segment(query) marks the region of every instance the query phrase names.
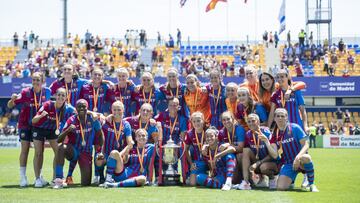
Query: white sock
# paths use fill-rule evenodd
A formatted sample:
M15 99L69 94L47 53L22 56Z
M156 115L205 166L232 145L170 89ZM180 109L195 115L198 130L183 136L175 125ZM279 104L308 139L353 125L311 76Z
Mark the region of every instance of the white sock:
M230 185L232 184L232 177L227 177L225 184Z
M106 176L106 181L110 181L112 179L112 175L108 174Z
M20 167L20 176L22 177L26 177L26 166L24 167Z

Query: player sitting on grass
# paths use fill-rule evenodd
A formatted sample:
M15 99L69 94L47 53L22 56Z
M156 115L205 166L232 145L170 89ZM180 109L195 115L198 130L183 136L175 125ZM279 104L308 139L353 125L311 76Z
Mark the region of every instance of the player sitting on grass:
M206 162L207 162L210 171L210 175L202 173L198 174L196 178L197 184L202 186L214 188L222 188L222 190L230 190L232 186L232 179L235 166L236 159L234 154L236 151L236 149L228 143L224 144L220 144L218 141L218 136L219 132L215 127L211 127L205 131L206 143L202 149L202 153Z
M154 159L154 144L147 144L148 136L146 129L138 129L135 133L136 144L132 147L128 145L120 152L116 150L112 151L107 161L106 179L105 183L99 186L106 187L130 187L143 186L146 182L148 177L152 177L152 171Z

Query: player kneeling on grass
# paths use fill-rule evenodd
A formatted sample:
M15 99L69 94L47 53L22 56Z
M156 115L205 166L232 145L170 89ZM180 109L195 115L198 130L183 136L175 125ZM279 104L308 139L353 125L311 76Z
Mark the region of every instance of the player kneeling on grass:
M277 165L272 157L276 155L270 144L268 139L271 137L271 133L267 127L260 127L260 120L257 114L250 114L247 119L247 123L249 128L245 136L244 148L243 151L242 164L243 180L237 189L246 190L252 190L249 181L249 173L251 171L254 182L257 187L266 187L268 186L263 175L269 176L269 189L276 189L276 179L273 177L278 173L278 169ZM273 153L271 157L271 153Z
M153 175L152 171L154 159L154 144L147 144L148 136L146 129L138 129L135 133L136 146L127 145L121 152L114 150L112 151L107 161L107 172L106 179L105 183L100 185L104 187L131 187L142 186L146 183L147 179Z
M210 171L210 175L202 173L198 174L196 178L196 181L198 185L204 186L212 188L222 188L222 190L230 190L232 186L232 180L235 164L236 159L234 154L236 151L236 149L228 143L224 144L220 144L218 141L218 135L219 131L215 127L211 127L206 130L205 134L206 140L206 144L202 148L202 153L205 159L208 163L209 169Z
M288 122L288 114L286 110L287 109L279 108L275 110L275 117L276 127L275 125L273 136L270 142L280 158L283 165L280 170L280 173L277 184L277 190L286 190L290 188L292 182L295 182L296 177L299 172L306 174L308 179L310 191L315 192L320 192L314 184L314 166L310 156L307 152L309 147L308 139L305 133L300 126L294 123Z
M98 138L100 148L103 144L103 133L101 130L101 126L100 121L95 118L87 112L88 104L85 99L79 99L76 104L77 115L72 116L67 120L62 133L58 136L58 143L62 143L58 148L56 170L56 176L54 188L56 189L61 188L66 185L63 179L63 167L65 158L70 161L77 160L79 164L80 168L81 176L81 185L86 186L91 184L92 162L92 153L94 141L97 136ZM98 156L99 159L104 156L100 153ZM64 141L65 137L67 139Z

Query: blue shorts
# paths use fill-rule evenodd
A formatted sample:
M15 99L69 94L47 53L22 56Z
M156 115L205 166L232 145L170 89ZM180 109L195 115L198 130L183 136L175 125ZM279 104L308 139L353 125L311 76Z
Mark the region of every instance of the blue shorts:
M73 156L72 160L68 160L71 161L77 161L79 158L80 152L74 147L72 147L73 151Z
M132 178L138 176L142 175L141 174L136 172L135 170L134 172L134 169L127 167L125 167L122 172L118 174L114 174L113 177L113 178L115 181L116 182L124 181L124 180Z
M18 130L19 134L19 141L26 141L31 142L33 141L32 136L32 130L30 129L20 129Z
M195 170L191 170L191 174L206 174L208 170L208 166L206 162L204 161L194 161L194 162L196 165L197 169Z
M294 170L293 169L293 164L286 164L282 165L282 166L280 170L279 176L281 176L281 175L289 177L292 181L295 181L296 177L299 172L304 173L304 171L300 169L296 171Z

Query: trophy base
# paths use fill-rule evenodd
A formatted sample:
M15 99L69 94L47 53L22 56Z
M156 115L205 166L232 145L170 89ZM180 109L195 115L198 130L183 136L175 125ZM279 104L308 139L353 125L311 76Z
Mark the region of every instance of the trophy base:
M181 185L180 180L180 175L178 174L164 174L163 177L163 183L160 185L165 186L176 186Z

